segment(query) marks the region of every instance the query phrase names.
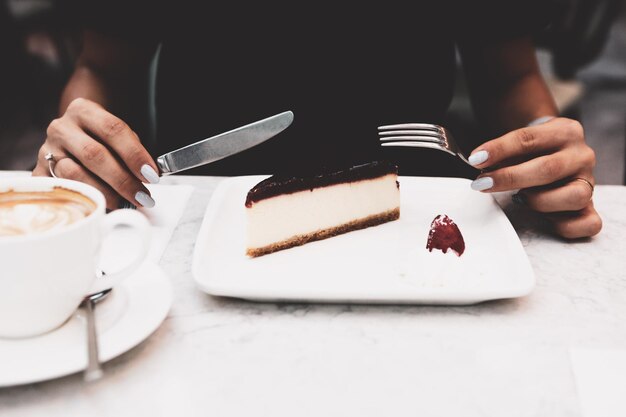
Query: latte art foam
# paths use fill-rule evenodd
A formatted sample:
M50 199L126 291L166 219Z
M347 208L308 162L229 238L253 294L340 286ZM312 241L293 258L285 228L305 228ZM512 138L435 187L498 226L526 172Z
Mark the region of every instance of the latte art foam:
M96 209L96 204L89 198L77 192L59 187L55 187L52 191L16 191L0 192L0 236L15 236L40 233L55 229L63 228L88 216Z

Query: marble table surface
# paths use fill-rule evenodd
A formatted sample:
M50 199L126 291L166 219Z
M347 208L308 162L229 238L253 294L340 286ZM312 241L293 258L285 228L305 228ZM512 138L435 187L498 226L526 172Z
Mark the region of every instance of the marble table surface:
M510 195L497 196L518 233L537 276L537 286L530 296L463 307L266 304L214 297L197 290L190 271L194 242L208 202L221 177L165 177L164 184L192 184L195 189L160 263L174 285L174 300L170 313L158 330L139 346L104 365L105 377L94 383L84 383L81 374L25 386L0 389L0 416L179 416L211 415L216 416L262 415L283 416L409 416L584 416L569 354L572 348L601 348L626 349L626 254L624 250L626 186L597 186L594 201L605 222L603 232L593 239L567 243L542 232L541 220L510 203Z

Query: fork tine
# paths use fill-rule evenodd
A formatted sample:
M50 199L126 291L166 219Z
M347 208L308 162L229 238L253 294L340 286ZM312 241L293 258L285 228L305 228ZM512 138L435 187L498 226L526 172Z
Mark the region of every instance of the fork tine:
M445 152L458 157L467 164L471 165L455 141L453 136L443 127L438 125L422 123L409 123L405 124L400 124L381 126L378 127L379 135L379 142L382 147L401 147L428 148Z
M443 134L440 132L429 130L390 130L386 131L379 131L379 136L391 136L410 135L440 137L443 139Z
M427 136L391 136L387 137L380 137L379 140L381 143L392 142L402 142L400 143L415 142L424 143L424 142L441 144L442 145L445 143L443 139L439 137Z
M400 141L396 142L385 142L381 143L381 146L386 147L407 147L428 148L443 151L448 153L452 155L456 155L455 153L441 145L437 143L428 142L406 141Z
M405 124L399 124L379 126L377 130L383 131L381 130L408 129L421 129L441 131L443 130L441 126L432 124L422 123L407 123Z

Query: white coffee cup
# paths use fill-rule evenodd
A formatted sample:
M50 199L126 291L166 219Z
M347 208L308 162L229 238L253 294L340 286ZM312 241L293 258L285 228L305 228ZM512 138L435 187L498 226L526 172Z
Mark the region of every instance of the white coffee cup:
M77 192L95 202L95 208L91 214L68 225L36 233L29 233L13 236L0 236L0 337L18 338L39 335L57 328L70 318L86 296L113 287L137 268L143 261L149 248L150 226L145 216L135 210L119 210L106 214L105 198L99 190L87 184L65 179L37 177L0 178L0 193L12 190L16 192L51 191L57 187ZM100 260L101 247L106 238L121 227L131 227L140 238L136 256L124 265L116 265L115 259Z

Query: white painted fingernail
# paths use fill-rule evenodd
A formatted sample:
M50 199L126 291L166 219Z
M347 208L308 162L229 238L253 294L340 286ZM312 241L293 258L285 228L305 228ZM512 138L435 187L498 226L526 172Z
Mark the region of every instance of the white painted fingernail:
M474 190L479 191L483 191L489 189L493 187L494 183L493 179L490 177L482 177L475 180L471 183L471 188Z
M144 207L149 208L151 208L155 206L155 201L146 193L142 191L138 191L135 195L135 197L136 201Z
M481 150L469 156L468 160L472 166L476 166L481 164L487 160L489 156L488 152L484 150Z
M144 178L151 184L155 184L159 183L160 179L158 175L155 171L150 165L146 164L145 164L141 167L140 171Z

